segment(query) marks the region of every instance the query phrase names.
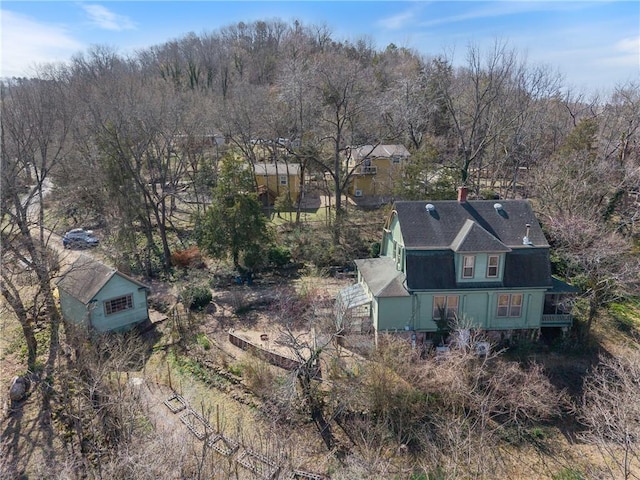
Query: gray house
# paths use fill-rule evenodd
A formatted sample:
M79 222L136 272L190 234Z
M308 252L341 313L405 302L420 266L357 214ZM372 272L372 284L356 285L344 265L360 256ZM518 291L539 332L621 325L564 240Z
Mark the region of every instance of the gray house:
M149 287L116 270L86 256L82 254L58 282L60 304L63 317L66 321L100 332L128 330L135 325L148 319L147 295Z
M450 319L460 319L485 331L512 332L520 330L536 331L543 327L568 328L573 321L565 298L577 289L551 276L549 245L528 200L466 201L466 189L462 188L457 201L436 201L396 202L387 220L382 237L380 257L356 260L359 283L342 292L340 299L346 309L368 304L371 323L376 332L411 331L424 334L436 332L438 328L436 321L445 316Z

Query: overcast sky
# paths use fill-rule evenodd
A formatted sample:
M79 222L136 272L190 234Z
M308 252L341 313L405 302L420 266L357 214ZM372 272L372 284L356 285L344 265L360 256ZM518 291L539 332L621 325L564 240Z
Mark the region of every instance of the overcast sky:
M379 49L391 43L431 55L453 52L456 63L463 62L466 48L470 43L486 48L497 40L504 41L524 55L530 64L545 64L563 75L567 84L583 92L607 92L617 85L640 80L640 5L639 1L477 1L355 1L220 2L212 1L163 1L43 2L2 0L0 6L1 48L0 77L29 76L35 64L68 60L76 53L84 51L91 45L109 45L123 54L180 37L190 32L198 34L243 21L280 19L286 21L300 20L304 24L326 24L337 40L354 40L367 35Z

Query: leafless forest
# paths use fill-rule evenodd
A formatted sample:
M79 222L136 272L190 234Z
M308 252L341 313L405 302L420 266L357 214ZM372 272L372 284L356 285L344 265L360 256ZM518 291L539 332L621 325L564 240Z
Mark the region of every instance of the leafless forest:
M365 39L351 42L334 39L329 27L274 21L234 24L215 32L189 35L125 57L103 45L84 51L65 64L41 65L37 78L3 79L0 85L1 209L2 378L3 408L0 477L21 479L228 478L442 479L551 478L559 480L640 478L639 250L640 228L640 84L623 84L601 97L571 90L549 66L528 64L521 53L498 40L489 51L470 45L456 61L446 52L431 59L392 44L378 51ZM363 212L345 197L353 172L344 155L350 146L403 143L412 157L393 186L394 199L452 199L456 186L466 185L475 198L530 198L552 245L554 273L579 287L574 330L551 345L524 345L481 358L461 350L444 361L419 356L406 342L391 337L351 358L344 355L346 331L333 320L330 296L308 280L347 269L353 259L369 256L384 223L385 205ZM99 258L154 286L151 306L170 317L153 336L113 335L93 341L65 325L57 304L54 285L67 264L57 236L76 226L99 232ZM181 425L166 424L174 414L153 399L169 395L131 383L144 372L146 383L190 381L250 405L263 434L251 437L239 423L228 428L243 445L244 463L270 457L261 467L241 468ZM256 186L246 166L274 161L298 164L308 181L306 193L321 195L330 205L314 217L286 198L264 215L253 210ZM300 362L294 372L275 369L250 353L235 360L220 348L228 328L256 321L256 312L282 332L277 341ZM187 287L204 287L215 296L208 310L190 312L185 302ZM264 297L257 300L233 284L235 274L254 271ZM30 378L28 400L13 404L5 394L14 375ZM215 409L203 403L193 408L216 427ZM300 331L313 331L319 340L310 344L300 342Z

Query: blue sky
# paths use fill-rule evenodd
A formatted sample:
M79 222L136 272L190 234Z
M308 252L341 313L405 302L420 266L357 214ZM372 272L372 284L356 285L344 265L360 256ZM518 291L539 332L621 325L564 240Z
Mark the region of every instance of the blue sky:
M393 43L430 55L448 53L458 63L463 62L466 48L470 43L486 48L498 40L505 41L525 56L530 64L544 64L561 73L569 85L588 94L597 90L605 93L618 84L640 80L640 1L505 1L326 1L322 2L306 1L238 1L232 2L204 1L52 1L46 2L2 0L0 4L1 48L0 77L28 75L34 64L51 61L63 61L93 45L110 45L123 54L180 37L189 32L204 33L241 21L280 19L286 21L299 20L304 24L326 24L336 39L354 40L367 35L379 49Z

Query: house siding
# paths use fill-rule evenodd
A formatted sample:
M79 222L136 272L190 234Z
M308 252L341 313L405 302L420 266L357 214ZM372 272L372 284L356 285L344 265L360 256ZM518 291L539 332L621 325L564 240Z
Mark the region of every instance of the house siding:
M87 306L63 290L59 290L60 307L65 319L79 326L88 327L89 325L89 319Z
M505 256L502 254L488 253L466 254L456 254L455 259L457 282L461 283L486 282L501 282L503 276L505 260ZM474 274L472 278L464 278L462 273L464 256L470 255L475 257ZM498 277L487 277L488 262L489 256L492 256L496 254L499 258L498 271Z
M99 332L125 329L148 318L147 301L147 292L145 288L134 284L119 275L114 275L110 281L102 288L94 298L96 307L91 311L91 323L93 328ZM109 315L106 315L104 304L105 301L127 295L131 294L133 298L133 308L131 309Z
M542 327L545 295L552 286L549 246L528 202L519 200L505 200L500 204L484 201L463 202L435 201L429 209L426 202L397 202L386 222L381 244L380 263L358 260L357 267L365 272L364 276L359 274L359 281L370 286L372 320L376 331L396 332L407 328L421 332L434 332L438 329L433 317L434 296L458 296L458 318L462 326L487 330L509 330L538 329ZM465 255L474 256L474 269L472 278L463 278L463 262ZM496 277L487 277L490 256L497 256L499 260ZM498 317L499 295L509 295L506 308L503 301ZM532 243L523 243L522 235L525 231Z
M459 302L458 315L461 322L466 325L485 330L503 330L540 328L545 290L484 290L480 291L452 290L450 291L416 292L410 297L396 298L379 298L380 307L372 311L375 327L381 331L389 331L402 330L408 325L416 331L435 332L438 328L433 318L433 304L434 296L459 296ZM517 317L497 317L498 297L502 293L523 295L523 302L521 315ZM415 308L415 320L412 321L412 312Z
M391 220L387 230L384 231L382 244L381 248L381 252L380 256L393 257L393 247L394 239L396 243L404 245L400 228L396 215Z
M412 308L412 301L411 297L384 297L379 298L375 313L377 322L374 324L379 331L394 331L405 330L405 327L411 326ZM378 320L384 319L382 325Z
M356 190L360 190L363 196L374 195L388 195L392 193L396 181L399 177L409 157L409 153L403 145L399 151L398 146L389 146L392 150L388 153L392 156L379 156L379 152L373 152L368 159L370 162L369 166L375 169L375 174L371 173L361 173L364 166L361 157L351 159L348 166L351 168L358 164L362 165L357 167L352 177L351 185L349 191L350 195L355 195ZM394 155L398 157L399 163L394 163L393 159Z
M257 186L266 188L274 197L277 197L288 191L293 202L298 201L301 191L300 165L296 164L268 164L268 168L263 164L257 164L253 167ZM281 184L280 177L286 177L287 181L286 185Z

